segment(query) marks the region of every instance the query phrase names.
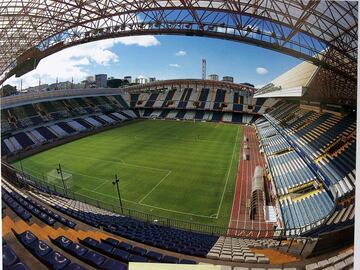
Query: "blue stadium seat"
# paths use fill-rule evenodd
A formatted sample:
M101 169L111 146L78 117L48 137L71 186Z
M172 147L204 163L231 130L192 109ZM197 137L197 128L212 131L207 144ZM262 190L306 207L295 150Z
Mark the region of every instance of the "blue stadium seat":
M162 259L163 255L160 253L152 251L150 251L145 255L151 260L152 260L160 262Z
M63 268L71 263L71 261L58 252L57 251L53 251L42 257L44 258L42 260L45 265L46 265L51 269L58 270L63 269Z
M85 254L80 256L81 259L87 263L97 268L100 268L100 266L106 259L106 257L95 252L88 250Z
M175 257L167 255L162 258L162 262L167 263L172 263L176 264L179 263L179 259Z
M71 263L71 264L67 266L62 270L86 270L86 268L83 268L85 267L78 265L80 264L75 263Z
M7 268L4 267L4 270L29 270L29 269L26 265L21 262L20 262L18 263L17 263Z
M9 267L19 262L19 260L17 256L13 250L12 251L11 247L5 244L2 248L3 259L3 267Z
M112 257L116 259L120 260L124 262L128 262L129 260L130 253L126 251L122 250L118 248L114 248L111 253L112 253Z

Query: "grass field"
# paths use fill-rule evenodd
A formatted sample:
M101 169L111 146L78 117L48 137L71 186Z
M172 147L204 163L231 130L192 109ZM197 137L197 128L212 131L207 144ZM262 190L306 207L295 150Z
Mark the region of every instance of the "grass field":
M77 140L51 149L22 160L24 171L41 178L61 163L64 171L73 174L73 185L72 190L78 194L116 205L119 204L116 189L112 184L115 172L120 178L120 188L123 201L125 207L163 216L208 224L227 226L231 210L239 155L240 142L242 138L242 127L238 125L210 123L200 123L154 120L147 120L132 123ZM14 165L20 169L19 161Z

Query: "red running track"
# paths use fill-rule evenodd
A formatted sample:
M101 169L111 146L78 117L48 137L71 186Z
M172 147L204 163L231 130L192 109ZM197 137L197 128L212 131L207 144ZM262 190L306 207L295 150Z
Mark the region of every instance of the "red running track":
M249 212L250 208L252 180L255 168L258 165L264 167L265 163L264 157L261 155L259 147L259 142L254 128L249 126L244 126L243 132L244 136L248 138L247 142L242 141L240 149L240 154L237 177L233 201L231 216L229 223L228 235L246 237L273 237L273 227L274 223L265 222L262 208L254 219L250 219ZM244 142L248 145L250 155L248 160L243 160L242 156L243 152ZM265 203L258 201L258 205L262 205Z

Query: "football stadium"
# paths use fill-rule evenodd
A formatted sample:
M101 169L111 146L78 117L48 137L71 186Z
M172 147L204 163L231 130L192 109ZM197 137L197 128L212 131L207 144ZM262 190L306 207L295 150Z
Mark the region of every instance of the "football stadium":
M2 0L0 4L1 31L0 40L0 84L14 76L19 77L37 68L39 62L62 50L100 40L131 36L168 35L211 38L257 46L301 60L298 64L260 87L245 83L236 83L229 77L219 81L214 74L206 80L206 61L202 61L202 78L153 80L116 87L104 86L99 78L92 87L50 89L5 96L3 86L1 102L2 269L58 269L71 270L94 269L168 269L283 270L360 269L354 260L356 152L358 1L289 1L279 0L257 1L250 0L232 1L44 1Z

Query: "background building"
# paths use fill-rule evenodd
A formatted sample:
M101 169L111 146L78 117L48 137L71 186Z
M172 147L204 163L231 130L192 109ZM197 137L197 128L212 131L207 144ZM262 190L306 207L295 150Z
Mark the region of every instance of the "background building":
M135 79L135 83L140 84L144 84L148 82L148 78L142 77L138 77Z
M124 80L128 81L128 83L132 83L132 76L124 76Z
M107 74L97 74L96 76L95 74L96 87L101 88L106 88L107 86Z
M218 81L219 80L219 76L216 74L210 74L208 77L209 80L213 80Z
M234 82L234 78L231 76L223 76L223 81L230 82Z

